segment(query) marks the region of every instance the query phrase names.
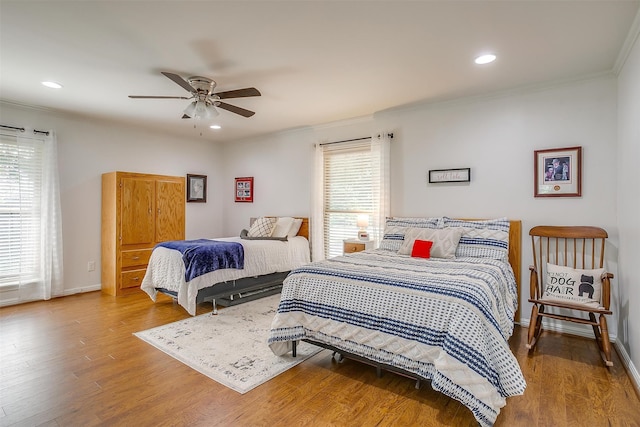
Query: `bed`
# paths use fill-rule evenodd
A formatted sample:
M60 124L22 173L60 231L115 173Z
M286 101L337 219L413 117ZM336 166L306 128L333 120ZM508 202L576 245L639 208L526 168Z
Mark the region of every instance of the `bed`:
M379 248L312 263L293 270L284 282L279 308L273 321L268 342L273 352L278 355L295 352L295 342L303 340L331 349L342 357L353 358L387 370L430 382L433 388L459 401L471 410L480 426L492 426L508 397L522 394L526 385L519 366L507 343L514 326L514 319L518 319L521 223L504 219L481 221L465 221L445 218L390 218L387 222L384 237ZM415 247L417 242L430 242L437 250L428 257L406 254L407 247ZM416 236L428 236L433 240L424 240Z
M287 238L255 237L230 237L213 239L209 242L240 246L243 253L242 268L218 268L212 271L197 274L192 277L185 263L185 254L176 249L182 242L167 242L166 246L157 246L153 251L141 287L155 303L158 292L172 296L190 315L195 315L197 304L208 301L213 302L213 311L216 312L216 304L229 305L279 292L283 281L291 269L304 265L310 261L308 218L296 218L301 222L296 234ZM184 241L184 243L206 243L203 238L196 241Z

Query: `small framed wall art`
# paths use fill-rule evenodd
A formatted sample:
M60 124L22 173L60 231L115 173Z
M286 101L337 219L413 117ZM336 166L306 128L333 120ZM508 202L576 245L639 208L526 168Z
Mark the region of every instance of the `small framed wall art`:
M470 168L457 168L455 169L451 169L429 170L428 177L428 183L440 183L463 182L470 182L471 175Z
M235 179L235 202L248 202L252 203L254 195L254 177L240 177Z
M534 151L534 197L581 197L582 147L569 147L563 148L539 150Z
M197 202L206 203L207 185L207 175L199 175L187 174L187 202Z

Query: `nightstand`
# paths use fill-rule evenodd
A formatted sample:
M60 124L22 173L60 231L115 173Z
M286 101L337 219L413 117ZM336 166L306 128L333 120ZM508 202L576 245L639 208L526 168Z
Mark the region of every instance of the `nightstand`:
M346 254L358 252L369 249L373 249L373 240L346 239L343 242L343 254Z

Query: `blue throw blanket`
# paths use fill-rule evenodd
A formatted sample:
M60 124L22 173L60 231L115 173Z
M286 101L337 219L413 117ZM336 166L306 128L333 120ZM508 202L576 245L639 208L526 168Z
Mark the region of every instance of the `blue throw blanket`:
M180 251L185 265L185 281L188 282L194 278L212 271L229 268L240 269L244 269L244 248L240 243L219 241L204 239L193 240L171 241L160 243L155 247L163 247Z

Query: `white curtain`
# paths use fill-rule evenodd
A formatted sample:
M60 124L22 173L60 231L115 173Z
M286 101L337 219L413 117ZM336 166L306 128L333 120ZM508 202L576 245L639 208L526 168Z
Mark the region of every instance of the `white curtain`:
M314 156L314 169L312 209L311 220L311 248L313 261L323 260L325 258L324 249L324 201L323 197L324 193L324 152L322 144L316 144Z
M63 278L63 251L61 210L57 152L57 139L55 134L51 129L44 138L43 180L42 193L42 210L40 218L40 224L42 232L42 243L41 248L43 256L41 267L43 274L41 287L43 291L44 299L49 299L53 296L62 296L64 291Z
M20 258L17 277L17 296L10 299L15 302L49 299L53 296L63 296L63 267L61 213L57 155L57 141L53 131L49 131L48 135L36 134L29 130L16 135L17 153L29 153L28 155L16 154L16 164L19 172L17 179L18 197L26 202L20 202L20 226L12 225L14 235L18 236Z
M376 166L374 162L373 174L373 180L379 182L379 186L374 188L374 200L378 200L374 205L374 211L372 215L371 233L371 237L374 242L375 247L378 247L383 237L386 219L390 214L390 145L391 137L388 132L380 132L372 136L371 142L372 159L378 162Z

